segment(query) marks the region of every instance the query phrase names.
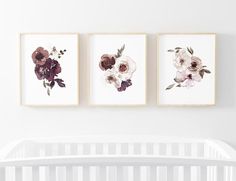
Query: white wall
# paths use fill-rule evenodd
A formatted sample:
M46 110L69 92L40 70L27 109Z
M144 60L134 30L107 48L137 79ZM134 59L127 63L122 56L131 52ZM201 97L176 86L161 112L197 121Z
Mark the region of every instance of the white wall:
M151 134L218 138L228 142L236 147L236 72L236 21L235 0L116 0L10 0L0 0L0 43L1 47L0 58L0 147L12 140L24 137L53 136L71 136L83 134ZM81 64L80 71L80 93L81 107L42 108L19 107L19 100L18 38L18 32L81 32L80 60ZM118 108L110 107L87 107L88 84L86 74L86 35L90 32L148 32L148 105L144 107L122 107ZM156 32L217 32L217 107L199 107L193 108L187 107L173 108L172 107L156 107Z

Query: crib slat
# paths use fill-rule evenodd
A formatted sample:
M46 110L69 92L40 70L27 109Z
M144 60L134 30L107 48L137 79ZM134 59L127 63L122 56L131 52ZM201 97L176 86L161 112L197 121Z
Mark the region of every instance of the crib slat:
M72 181L73 179L73 167L71 166L66 166L66 181Z
M54 166L50 166L49 169L49 181L56 181L56 167Z
M18 181L22 181L23 180L22 177L23 176L22 171L22 167L16 167L15 170L15 180Z
M184 154L186 156L191 156L191 144L190 143L186 143L185 145Z
M119 166L117 168L117 181L124 181L125 180L124 177L124 172L123 167Z
M133 148L133 154L135 154L136 155L141 153L141 144L139 143L134 143Z
M39 167L37 166L33 167L32 168L32 181L39 181Z
M177 156L179 153L179 145L176 143L172 143L171 147L172 153L173 156Z
M5 168L0 168L0 179L1 181L5 181L6 179L6 177Z
M233 167L227 166L226 165L224 174L225 178L223 178L227 181L230 181L231 178L232 168Z
M222 166L218 167L217 168L217 181L224 181L224 167Z
M159 154L162 155L166 155L167 147L168 146L164 143L160 143L159 146Z
M109 143L108 146L108 153L111 154L115 154L116 152L116 144L114 143Z
M90 179L90 168L88 166L84 166L83 169L83 181L89 181Z
M174 181L174 167L172 166L167 166L167 181ZM189 180L188 179L188 181L189 181Z
M133 170L133 177L134 179L132 180L136 181L140 181L141 180L140 177L140 167L136 166L135 166Z
M128 154L128 143L122 143L121 146L121 154Z
M88 143L84 143L83 146L83 154L85 155L90 154L90 146L92 146Z
M191 167L189 166L185 166L184 169L184 181L190 181L191 179Z
M231 170L232 168L232 177L231 181L232 181L236 180L236 167L232 167Z
M166 175L167 169L166 168L162 166L158 166L158 181L166 181L167 179L167 173Z
M101 143L97 143L96 146L96 154L103 154L103 144Z
M72 143L70 149L71 156L72 155L76 155L78 152L78 145L76 143Z
M150 179L148 180L152 181L156 181L157 179L157 167L155 166L151 166L150 169Z
M148 155L152 155L153 153L153 143L147 143L146 146L146 150L148 151L146 151Z
M104 166L102 166L97 169L98 171L98 181L106 181L106 175L107 171L106 173L106 167Z
M44 148L45 146L45 151L44 149L45 153L44 152L45 156L51 156L52 154L52 145L48 143L45 143Z
M108 169L108 181L116 181L116 168L113 166L109 166Z
M201 171L200 169L201 178L201 181L207 181L207 167L205 166L200 167Z

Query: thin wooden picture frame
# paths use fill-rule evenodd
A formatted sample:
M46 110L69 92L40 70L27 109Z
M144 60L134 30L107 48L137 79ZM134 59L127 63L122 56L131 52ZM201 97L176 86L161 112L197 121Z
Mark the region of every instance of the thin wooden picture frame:
M167 106L176 107L174 106L181 107L189 107L208 106L215 106L216 104L216 33L158 33L157 36L157 105L160 106ZM160 101L161 100L160 96L160 74L162 66L161 68L160 64L160 38L161 36L172 35L181 36L188 35L192 36L199 35L205 35L205 36L209 35L213 37L213 41L214 41L212 49L214 50L212 53L214 67L211 68L211 69L213 73L213 78L212 83L214 84L212 88L213 90L213 94L212 99L213 99L211 103L192 104L181 103L173 104L167 103L169 104L167 104ZM163 87L162 88L163 90Z
M89 89L89 90L88 102L89 106L97 107L95 106L104 107L135 107L146 106L147 102L147 63L147 34L145 33L89 33L88 36L88 48L87 55L88 59L87 63L88 71ZM92 88L91 81L92 78L91 73L91 51L91 37L97 35L103 35L107 36L108 35L112 36L119 35L140 35L144 36L145 40L144 49L144 66L145 64L144 71L144 81L145 79L144 88L144 102L140 104L109 104L97 103L93 103L91 99L91 86ZM118 46L117 48L119 48Z
M19 102L21 106L36 107L59 107L70 106L68 107L78 106L80 98L79 97L80 94L79 93L80 86L79 75L80 62L79 57L80 53L79 52L79 46L80 46L79 42L80 38L80 34L75 32L65 32L59 33L47 32L43 33L33 32L21 32L23 33L19 33L19 80L19 90L20 97ZM29 36L27 35L38 36L36 35L54 36L54 35L58 36L62 35L63 36L70 35L74 35L75 37L74 42L75 48L73 51L73 55L77 58L74 58L74 64L77 64L73 67L76 69L76 73L74 70L74 78L77 80L73 82L77 85L73 87L77 90L74 90L74 96L73 103L63 103L63 99L61 103L50 103L42 104L44 103L36 104L31 104L25 102L23 96L24 91L23 84L24 83L23 78L23 70L22 72L23 66L23 58L22 47L23 39L22 41L23 36ZM30 54L29 58L31 56Z

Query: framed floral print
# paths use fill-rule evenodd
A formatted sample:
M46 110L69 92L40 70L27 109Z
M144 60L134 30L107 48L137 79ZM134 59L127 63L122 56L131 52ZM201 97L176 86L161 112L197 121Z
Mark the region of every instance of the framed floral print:
M160 34L158 40L158 104L163 105L214 105L215 103L215 40L216 34Z
M89 36L89 56L90 66L89 64L90 72L90 103L93 105L144 105L146 104L146 34L93 34Z
M28 34L20 34L20 51L21 93L21 104L29 106L52 106L77 105L79 100L79 93L78 86L79 88L78 75L78 34L69 33L55 34L38 33Z

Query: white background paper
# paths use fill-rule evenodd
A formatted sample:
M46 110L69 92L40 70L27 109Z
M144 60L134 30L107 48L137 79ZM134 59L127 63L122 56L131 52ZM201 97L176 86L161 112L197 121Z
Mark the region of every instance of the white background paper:
M159 61L159 96L159 104L180 105L202 105L206 104L207 105L214 104L215 100L215 35L159 35ZM167 52L167 50L176 48L174 47L183 47L181 48L191 47L194 51L193 56L199 57L202 61L203 65L207 66L206 70L207 69L211 71L211 74L205 74L203 78L200 82L196 82L195 86L187 88L182 86L181 88L175 87L169 90L165 90L168 85L175 83L173 79L175 78L177 70L174 66L173 61L175 52Z
M67 35L63 34L50 35L42 34L41 35L37 34L29 35L31 34L26 34L21 36L21 59L22 71L21 69L22 77L22 103L25 105L67 105L78 104L78 57L77 55L78 51L78 38L76 34ZM57 82L51 91L50 96L47 95L47 89L44 88L43 84L43 80L38 80L36 75L34 71L35 67L31 57L33 52L39 47L43 47L45 49L50 53L53 47L54 45L58 51L66 49L65 55L62 55L60 59L57 59L60 64L62 71L59 73L57 78L63 79L66 86L65 88L62 88L57 85Z
M146 98L146 35L93 35L90 39L90 46L88 47L90 54L90 82L91 88L90 92L91 104L114 105L120 104L129 105L145 104ZM122 92L118 92L116 88L111 84L106 83L104 74L105 72L100 69L99 64L102 54L116 54L118 49L120 49L125 44L125 48L121 56L129 56L136 64L136 70L133 75L131 79L132 85Z

